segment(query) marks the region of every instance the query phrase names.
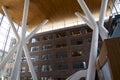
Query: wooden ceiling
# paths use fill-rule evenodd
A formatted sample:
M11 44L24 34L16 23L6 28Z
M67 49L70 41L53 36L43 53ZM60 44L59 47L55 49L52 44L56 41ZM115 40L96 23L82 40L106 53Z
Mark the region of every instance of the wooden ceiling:
M80 6L79 5L77 1L78 0L30 0L30 3L29 12L27 25L28 25L30 30L31 30L39 24L42 23L40 22L47 18L48 20L49 18L49 22L48 24L52 22L57 22L55 21L63 20L68 18L77 17L73 14L77 11L81 12L82 13L83 13ZM6 6L14 22L18 23L16 24L21 24L22 16L23 12L24 0L0 0L0 7L3 5L4 6ZM97 12L99 13L100 8L101 4L101 1L103 0L85 0L86 3L90 9L92 13L96 13ZM0 11L3 15L3 12L1 8L0 9Z

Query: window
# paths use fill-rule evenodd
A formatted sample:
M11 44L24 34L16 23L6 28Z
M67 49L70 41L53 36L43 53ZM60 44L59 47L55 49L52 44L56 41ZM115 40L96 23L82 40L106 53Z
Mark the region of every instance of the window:
M20 77L20 80L25 80L25 77Z
M41 80L47 80L47 77L41 77Z
M56 64L56 70L67 70L68 69L68 65L64 63L60 63L62 64Z
M35 47L31 47L31 52L34 52L39 51L39 46L33 46Z
M71 31L70 34L73 36L81 35L81 31L79 30L73 30L75 31Z
M53 38L53 36L49 34L50 35L43 36L42 39L45 40L49 40Z
M22 57L22 62L25 62L26 61L26 57Z
M12 63L16 60L12 58L8 61L8 63Z
M36 72L38 72L38 66L34 66L35 73Z
M43 54L42 56L42 60L50 60L51 58L51 54Z
M86 78L85 77L81 77L80 80L86 80Z
M38 61L38 56L31 56L31 60L34 61Z
M67 57L67 53L63 52L64 53L58 53L56 54L56 58L62 59L63 58Z
M40 41L40 38L32 38L32 43L34 43Z
M41 77L41 80L53 80L52 77Z
M42 69L41 67L42 71L43 72L47 72L52 71L52 69L51 65L42 65Z
M38 66L33 66L33 67L36 73L37 71L38 73ZM30 69L27 71L30 72Z
M86 69L87 67L86 66L86 62L74 62L73 65L73 69Z
M52 47L52 45L50 44L46 44L42 46L42 50L45 50L53 48Z
M57 78L57 80L66 80L66 78Z
M23 65L21 68L21 72L24 73L26 68L27 67L23 67Z
M86 28L86 33L92 33L92 29L88 28Z
M71 45L79 45L83 44L83 43L82 39L75 39L77 40L73 39L75 40L71 40Z
M68 45L65 43L59 43L61 44L56 44L56 48L60 48L65 47Z
M81 56L83 55L83 52L81 51L79 51L75 50L77 51L72 51L72 57Z
M32 80L34 79L30 76L26 79L28 80Z
M92 40L92 37L88 37L87 40L90 44Z
M66 32L61 32L56 34L56 38L61 38L66 36Z
M12 73L12 68L11 67L7 69L7 72L10 77L11 71Z

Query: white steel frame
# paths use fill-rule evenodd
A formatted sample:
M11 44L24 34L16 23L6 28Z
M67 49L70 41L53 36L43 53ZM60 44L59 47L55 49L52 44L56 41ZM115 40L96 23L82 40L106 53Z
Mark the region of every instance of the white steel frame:
M8 11L7 10L3 5L2 8L4 12L6 17L7 17L10 24L15 35L17 42L15 46L11 49L9 50L8 54L3 60L0 64L0 69L2 69L10 58L11 58L15 51L17 50L17 54L15 62L11 76L11 79L9 80L15 80L19 79L18 76L19 78L20 68L22 53L24 52L22 52L24 49L25 56L27 60L28 65L32 76L33 80L38 80L38 79L34 70L33 64L32 63L30 57L29 51L26 44L29 39L32 38L35 33L43 26L49 21L46 19L35 29L26 37L25 34L26 36L27 27L26 23L27 23L28 12L29 6L29 0L25 0L24 7L22 22L22 31L20 37L18 34L16 30L12 20L10 16L9 15Z
M82 18L83 21L87 23L86 24L93 30L92 36L92 40L90 52L89 63L87 73L87 80L95 80L95 75L96 65L95 65L97 57L97 53L98 43L98 37L99 39L98 35L99 37L99 33L102 39L103 40L108 38L108 31L105 29L104 24L104 19L107 6L108 0L102 0L101 8L100 13L98 25L96 22L93 16L92 15L92 14L84 1L85 0L77 0L79 4L86 15L88 17L86 18L78 12L75 12L75 15L79 17L77 18Z
M3 60L0 64L0 69L2 69L13 54L17 49L17 55L11 77L11 80L16 80L19 75L20 67L20 63L22 62L20 62L22 55L22 51L23 49L27 60L27 62L29 67L33 80L38 80L38 79L34 70L33 65L31 61L30 56L26 43L41 27L45 25L48 21L47 19L42 22L37 28L30 33L31 34L26 37L26 35L25 37L27 28L26 26L28 14L29 4L29 0L25 0L23 15L22 24L22 31L20 37L18 34L13 23L11 18L8 13L6 8L3 6L2 8L6 16L7 17L10 24L15 35L17 42L15 46L11 49L9 50L8 54ZM78 17L83 19L83 21L85 21L89 27L93 30L92 39L90 54L89 64L87 72L87 80L94 80L95 78L95 64L97 56L98 40L99 36L98 38L99 33L102 39L103 40L108 38L108 32L105 28L103 24L104 24L104 20L107 4L108 0L102 0L101 8L100 13L98 25L96 22L87 6L85 2L83 1L85 0L78 0L78 2L83 10L87 17L88 18L86 18L78 12L75 13Z

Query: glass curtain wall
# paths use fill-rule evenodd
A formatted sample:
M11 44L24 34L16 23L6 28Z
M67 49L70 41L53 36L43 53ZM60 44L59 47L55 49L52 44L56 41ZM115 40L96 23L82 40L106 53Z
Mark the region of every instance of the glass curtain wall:
M1 14L0 15L0 50L1 50L4 52L0 54L2 59L6 54L8 52L10 43L12 38L15 38L15 36L8 21L6 17ZM18 26L15 22L14 24L17 31L18 29L18 33L20 33L21 29L21 26L19 29L19 24Z
M120 14L120 0L113 0L113 5L112 12L111 10L112 15L116 15Z

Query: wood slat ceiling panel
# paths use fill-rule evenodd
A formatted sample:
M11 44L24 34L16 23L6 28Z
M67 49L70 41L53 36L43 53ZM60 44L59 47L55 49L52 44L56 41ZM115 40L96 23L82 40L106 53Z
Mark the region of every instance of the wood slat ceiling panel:
M68 18L75 17L77 16L74 15L75 11L78 11L82 13L84 12L81 9L81 8L78 3L77 0L30 0L29 15L28 19L28 23L27 23L29 27L29 29L31 29L37 25L46 18L50 19L49 20L49 23L54 22ZM5 6L7 7L9 12L12 17L12 18L16 23L21 24L23 9L24 4L24 0L0 0L0 6L4 5ZM100 10L101 0L85 0L85 1L90 9L92 13L98 12ZM0 8L0 12L3 13L1 9Z

